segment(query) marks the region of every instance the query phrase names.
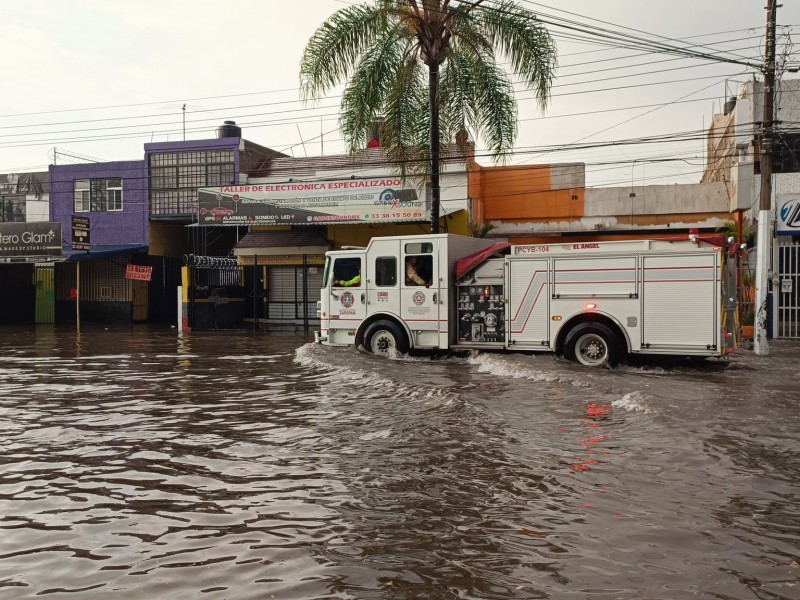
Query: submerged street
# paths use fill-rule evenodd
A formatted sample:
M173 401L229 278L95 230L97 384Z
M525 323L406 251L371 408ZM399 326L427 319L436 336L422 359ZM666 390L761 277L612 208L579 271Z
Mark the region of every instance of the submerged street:
M800 392L796 379L799 344L774 341L766 358L742 351L727 360L640 362L613 370L589 369L552 356L492 353L414 355L388 360L357 351L314 345L311 337L293 333L203 332L188 335L144 326L129 329L3 328L0 354L0 599L57 598L104 599L422 598L769 599L800 598Z

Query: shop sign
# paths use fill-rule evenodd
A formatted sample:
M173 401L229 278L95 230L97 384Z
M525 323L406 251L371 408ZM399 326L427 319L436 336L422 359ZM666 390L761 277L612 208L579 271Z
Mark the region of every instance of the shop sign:
M792 195L778 198L777 223L777 235L787 235L800 236L800 195Z
M90 219L87 217L81 217L72 215L72 246L73 250L81 250L90 251Z
M62 257L62 231L60 223L48 222L35 222L31 223L0 223L0 257Z
M257 263L252 254L238 257L240 266L252 266L256 263L258 266L293 265L303 265L303 257L295 255L284 256L262 255L257 256ZM316 255L307 255L305 262L308 265L320 265L324 264L324 256Z
M313 225L355 223L420 222L428 221L430 216L430 203L427 199L424 187L420 188L400 177L381 178L330 180L311 182L296 182L202 188L198 191L199 221L200 225Z

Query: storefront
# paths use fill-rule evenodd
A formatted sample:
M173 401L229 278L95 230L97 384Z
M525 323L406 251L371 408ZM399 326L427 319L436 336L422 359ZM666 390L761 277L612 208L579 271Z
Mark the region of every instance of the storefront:
M61 223L43 222L19 223L0 223L0 278L2 282L2 293L0 293L0 323L10 324L31 323L54 323L54 263L63 260Z

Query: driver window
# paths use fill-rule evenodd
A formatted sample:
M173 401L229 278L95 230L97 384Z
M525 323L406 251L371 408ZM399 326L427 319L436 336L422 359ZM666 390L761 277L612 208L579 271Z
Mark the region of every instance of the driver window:
M361 259L357 257L352 258L339 258L334 261L332 279L332 285L336 287L357 287L361 286Z

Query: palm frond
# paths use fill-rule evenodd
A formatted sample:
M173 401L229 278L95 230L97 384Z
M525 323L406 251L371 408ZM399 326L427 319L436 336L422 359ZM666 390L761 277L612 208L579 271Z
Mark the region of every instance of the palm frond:
M306 46L301 60L300 77L301 95L306 102L327 91L347 78L357 64L363 51L387 29L386 13L371 5L364 4L344 8L333 14L312 36Z
M546 107L557 63L555 44L546 28L541 24L534 14L511 0L501 0L490 9L477 11L482 29L495 46L511 64L516 74L523 79L527 87L534 91L541 107Z
M352 152L363 146L370 132L374 118L380 114L387 95L395 84L397 76L403 65L403 49L408 43L396 29L388 31L383 37L376 39L372 45L364 51L344 91L341 103L340 126L349 149Z

